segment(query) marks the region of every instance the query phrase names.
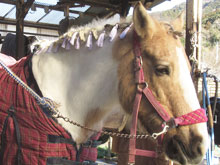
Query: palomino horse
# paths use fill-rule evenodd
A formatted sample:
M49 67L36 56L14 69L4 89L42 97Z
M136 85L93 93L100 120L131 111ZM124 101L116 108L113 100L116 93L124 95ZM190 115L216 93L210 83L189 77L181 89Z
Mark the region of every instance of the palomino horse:
M24 160L37 164L44 164L45 160L49 164L55 163L66 164L75 158L78 162L83 160L71 155L75 153L80 154L86 152L81 152L80 148L88 141L93 134L93 132L87 129L83 129L72 124L75 122L95 130L100 130L107 125L106 121L113 115L119 113L122 108L126 113L131 114L137 86L134 76L134 62L135 56L133 50L134 33L139 40L139 43L143 61L140 61L144 69L143 75L154 96L164 108L169 116L176 119L178 117L189 113L200 108L188 67L187 59L183 48L178 38L177 33L168 25L157 22L149 16L140 2L134 9L133 24L125 37L117 38L117 30L122 24L116 24L110 33L110 37L106 38L108 31L104 29L104 23L98 21L88 26L71 29L56 41L40 43L41 51L38 52L31 58L33 75L40 90L43 96L51 99L59 104L58 111L63 115L70 119L57 118L57 122L68 132L62 135L56 125L55 119L48 118L43 114L39 112L29 112L29 110L22 110L22 115L18 114L24 101L15 108L11 107L8 111L9 117L0 117L2 132L6 133L3 139L8 139L0 142L6 149L0 158L5 162L9 162L13 157L18 156L18 162ZM201 161L206 151L208 138L206 123L199 123L191 125L181 126L169 130L164 136L162 145L162 149L165 153L167 158L183 164L195 164ZM142 99L139 112L139 120L144 130L151 134L161 131L164 121L147 100ZM21 139L21 143L14 145L17 150L12 154L4 155L11 152L7 132L17 136L17 142ZM36 116L44 118L47 123L52 123L52 127L44 126ZM23 127L17 125L31 126L31 131L26 130L25 135L22 136ZM64 147L64 142L69 133L74 143L68 140L68 144ZM26 114L32 122L28 124L26 120L16 119L19 117L24 118ZM11 124L2 124L3 119L8 119L6 123L14 121L14 126ZM77 152L72 152L70 144L75 144L75 148ZM10 95L5 88L0 88L3 92L0 93ZM26 107L32 106L37 107L37 103L26 104ZM97 46L92 45L93 38L97 39ZM13 134L13 131L7 131L9 126L17 131ZM63 156L66 152L70 153L70 156ZM50 136L45 135L50 129ZM7 97L13 101L14 97ZM11 79L6 81L12 83ZM7 101L5 98L0 101ZM30 97L25 97L25 99L30 99ZM57 134L52 134L54 130ZM80 45L84 47L79 49ZM23 94L20 91L18 95ZM16 116L12 115L16 112ZM16 143L16 139L12 142Z

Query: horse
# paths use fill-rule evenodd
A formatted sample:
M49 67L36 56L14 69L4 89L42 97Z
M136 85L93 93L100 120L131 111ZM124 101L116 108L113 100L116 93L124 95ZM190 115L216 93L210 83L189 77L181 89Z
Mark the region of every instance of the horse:
M38 102L26 91L16 83L13 89L17 90L15 94L10 90L14 80L6 77L7 73L1 69L0 82L1 95L0 100L1 108L0 114L1 146L0 159L1 163L14 164L25 161L21 164L70 164L88 161L89 155L93 155L89 161L92 165L95 160L94 156L98 152L85 150L89 148L94 148L92 140L96 140L103 127L107 125L110 117L121 113L132 114L132 107L137 91L151 89L151 93L165 110L164 114L180 121L179 116L191 113L200 108L195 89L190 75L189 64L183 48L174 27L154 20L146 11L141 3L137 3L134 9L133 20L132 24L112 22L113 27L110 32L104 27L111 20L95 21L88 25L71 29L62 36L53 41L39 42L40 48L32 57L24 58L10 68L17 74L22 73L21 79L25 79L24 73L27 69L23 71L15 71L22 66L30 69L32 80L32 84L24 80L29 86L40 89L36 92L57 109L58 113L48 110L43 102ZM180 126L167 130L162 142L162 150L168 159L184 164L197 164L202 160L206 152L208 139L206 122L198 123ZM147 99L141 99L138 120L144 130L149 134L160 132L166 123ZM145 83L136 84L134 72L142 69L141 75L145 77ZM133 48L134 35L138 38L140 57L136 57ZM126 28L123 33L119 33L121 26ZM134 65L134 61L140 64L138 69ZM25 99L16 99L16 96L21 96ZM93 39L97 40L95 46ZM33 107L36 111L29 110Z

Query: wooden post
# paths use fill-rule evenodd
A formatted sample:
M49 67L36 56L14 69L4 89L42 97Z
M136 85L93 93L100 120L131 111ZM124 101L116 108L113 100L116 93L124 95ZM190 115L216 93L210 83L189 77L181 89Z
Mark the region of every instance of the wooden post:
M24 19L28 11L32 4L33 4L34 0L29 0L25 3L24 4L24 0L17 0L16 3L16 59L19 59L24 56L24 38L23 34L24 30Z
M188 57L195 57L196 52L194 48L194 47L197 42L197 36L196 38L197 32L196 24L197 22L197 0L187 0L186 3L186 38L185 45L186 53Z
M201 59L202 53L201 55L202 50L201 52L202 48L202 33L201 35L202 31L202 2L204 1L200 0L196 0L198 1L197 6L197 11L198 9L197 16L197 26L198 32L197 36L198 40L197 47L196 55L198 62L198 69L200 70L202 69L201 66L202 68L201 63Z
M17 60L24 56L24 40L23 33L24 23L24 19L22 17L22 12L24 1L25 0L17 0L16 3L16 58Z
M130 8L130 3L129 5L128 0L122 0L121 4L121 8L120 15L122 18L127 16L128 13Z
M67 5L64 9L64 16L67 18L69 18L69 6Z
M202 69L200 68L201 54L201 40L202 18L202 0L187 0L186 5L186 40L185 45L186 53L190 59L197 60L197 64L196 68L198 69Z
M187 0L186 5L186 34L185 47L186 53L190 60L191 64L193 64L194 70L198 71L201 70L201 41L202 17L202 0ZM198 93L198 83L199 81L197 77L192 77L194 78L194 83L197 91Z

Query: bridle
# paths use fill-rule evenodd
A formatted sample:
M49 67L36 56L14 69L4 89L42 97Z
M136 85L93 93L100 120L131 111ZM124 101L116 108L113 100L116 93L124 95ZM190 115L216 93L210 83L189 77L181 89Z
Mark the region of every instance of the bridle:
M156 99L149 88L147 83L144 78L143 65L141 50L139 39L140 39L135 31L133 33L133 49L135 57L134 60L134 64L135 82L137 85L137 89L133 107L132 120L132 125L130 130L130 134L136 135L137 127L138 113L140 106L140 104L143 94L145 97L150 103L162 119L164 121L162 125L161 124L162 131L158 133L153 133L152 136L155 139L159 136L164 134L169 130L172 128L175 128L179 126L190 125L205 122L208 120L206 114L205 110L201 108L176 118L172 117L170 117L168 113ZM154 158L158 157L158 153L156 151L152 151L136 149L136 139L130 139L129 142L129 153L128 164L134 164L135 162L135 155L150 157L154 157Z

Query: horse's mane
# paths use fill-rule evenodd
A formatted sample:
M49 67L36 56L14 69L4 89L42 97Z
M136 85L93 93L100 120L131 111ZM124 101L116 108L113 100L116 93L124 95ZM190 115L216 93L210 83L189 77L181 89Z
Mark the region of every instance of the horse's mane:
M57 47L58 45L61 47L65 48L66 44L68 44L63 42L70 42L72 38L72 44L74 41L76 45L76 41L78 37L81 45L86 43L88 39L89 35L92 35L92 38L97 41L102 33L104 32L105 34L104 33L105 38L108 37L115 26L118 25L117 28L116 33L119 32L123 32L123 30L131 24L131 19L123 19L119 20L119 17L115 16L108 19L96 19L91 22L83 26L75 26L71 27L68 31L61 36L53 40L40 40L32 44L33 47L38 47L40 51L41 50L48 50L53 44L53 47Z
M60 47L61 47L68 50L72 46L70 45L75 46L76 49L79 49L81 45L86 44L87 47L91 48L94 43L93 40L95 40L98 47L102 47L103 43L106 38L109 38L110 41L113 40L117 33L121 33L120 38L121 38L125 37L132 24L130 19L121 19L119 22L119 18L115 16L108 19L104 19L94 20L86 25L82 26L78 26L72 27L65 33L61 36L53 40L40 40L36 42L31 46L36 47L41 51L46 51L50 53L53 52L57 52ZM171 24L165 22L161 22L161 23L169 33L173 33L174 37L179 36L181 36L181 33L174 30Z

